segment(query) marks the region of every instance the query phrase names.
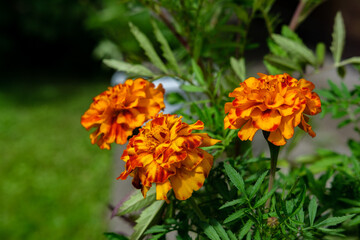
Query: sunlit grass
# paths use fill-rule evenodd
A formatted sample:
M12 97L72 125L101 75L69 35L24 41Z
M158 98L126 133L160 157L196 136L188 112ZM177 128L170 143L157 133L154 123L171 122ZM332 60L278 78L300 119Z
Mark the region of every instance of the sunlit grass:
M0 235L2 239L101 239L106 227L107 221L105 216L109 193L110 178L108 177L112 163L110 151L101 150L96 146L90 144L89 134L80 124L80 116L89 107L92 97L106 89L106 80L103 84L96 84L72 83L64 84L14 85L2 87L0 91L0 146L1 151L0 184Z

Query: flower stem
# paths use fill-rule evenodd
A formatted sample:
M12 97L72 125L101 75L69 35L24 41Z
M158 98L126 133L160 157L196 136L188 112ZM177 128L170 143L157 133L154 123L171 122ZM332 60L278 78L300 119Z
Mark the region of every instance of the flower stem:
M265 138L268 143L270 151L271 164L270 167L270 173L269 180L268 191L269 193L272 189L274 184L276 169L278 156L280 147L275 145L267 140L270 134L270 132L264 131L263 130L263 134ZM265 205L265 209L269 209L270 208L271 196L267 201Z
M207 219L205 215L203 214L201 210L196 203L194 199L194 198L191 197L187 200L189 204L195 212L200 219L200 220L206 222L207 220L205 219Z
M299 18L305 6L305 2L302 0L300 0L298 5L296 9L289 25L289 28L294 32L298 25Z

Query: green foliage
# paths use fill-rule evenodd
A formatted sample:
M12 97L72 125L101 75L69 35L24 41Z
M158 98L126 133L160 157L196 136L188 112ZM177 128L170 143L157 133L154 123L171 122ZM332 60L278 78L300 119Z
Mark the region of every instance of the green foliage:
M295 161L280 160L290 166L288 173L277 171L274 186L267 189L272 182L268 176L270 160L263 155L253 156L250 142L242 142L238 139L236 130L224 129L224 104L233 100L227 96L245 80L249 71L246 67L250 64L246 55L261 43L255 42L252 33L255 19L264 20L268 34L266 41L269 51L262 59L270 74L288 73L310 80L312 74L322 71L328 46L318 42L315 49L309 48L294 30L322 0L300 0L301 10L294 26L282 26L279 33L277 25L284 24L281 20L282 15L273 10L274 1L253 0L229 1L149 1L143 0L133 5L151 13L151 28L129 23L130 31L145 54L134 58L128 53L123 54L125 61L106 59L103 63L114 69L128 72L131 77L143 76L152 81L165 76L171 77L179 81L186 97L173 92L166 97L171 104L182 103L182 108L175 113L182 116L184 121L190 123L200 120L205 123L204 132L221 141L218 145L202 148L221 161L214 161L214 165L202 188L185 201L178 201L172 192L168 194L169 202L155 201L155 192L148 192L147 198L143 199L139 191L120 207L119 213L137 221L132 239L139 239L146 235L154 239L165 239L167 233L176 231L177 239L190 239L192 235L199 239L229 240L238 239L328 239L335 236L344 237L358 234L358 230L354 230L360 223L360 209L357 201L360 197L360 150L360 142L349 139L350 156L325 149L316 149L316 153L308 156L302 156ZM351 124L359 134L360 106L360 87L356 85L350 87L345 83L328 80L329 88L316 90L321 97L323 115L329 114L336 119L341 119L338 128ZM347 65L359 66L359 56L341 60L345 39L344 23L339 12L335 19L332 47L334 62L331 67L337 69L339 77L344 77ZM135 10L128 4L130 11ZM147 69L141 64L146 63Z

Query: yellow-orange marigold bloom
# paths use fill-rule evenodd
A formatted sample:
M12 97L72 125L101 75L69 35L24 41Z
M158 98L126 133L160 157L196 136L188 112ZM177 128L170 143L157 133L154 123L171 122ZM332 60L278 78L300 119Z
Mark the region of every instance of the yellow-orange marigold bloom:
M270 132L268 140L274 144L280 146L286 143L285 139L289 139L293 136L295 127L298 126L314 138L316 136L308 122L309 118L305 114L310 115L314 115L321 112L321 104L319 96L312 91L315 87L313 83L304 79L298 80L285 73L280 75L267 75L259 73L259 78L250 77L240 84L241 85L228 95L235 98L233 101L225 104L225 112L227 115L224 120L224 128L239 129L238 135L241 140L252 140L256 132L260 129Z
M125 144L129 136L131 136L134 129L141 126L144 122L155 116L159 111L165 107L163 100L164 96L164 90L161 84L155 89L154 84L147 81L141 78L134 80L128 80L123 84L119 84L113 87L111 87L94 98L90 107L81 118L81 124L89 131L92 127L97 129L89 135L92 143L93 144L97 143L101 149L110 149L110 144L114 142L118 144Z
M139 134L131 138L128 145L121 158L126 164L125 166L126 170L117 178L124 180L130 175L133 176L132 182L135 187L142 190L143 196L146 197L146 193L155 182L156 186L156 199L161 200L167 200L167 194L172 188L177 199L184 200L190 197L194 191L200 189L209 173L213 163L213 156L199 147L211 146L220 141L211 138L205 133L192 133L193 130L200 130L204 128L204 124L199 120L195 123L190 125L181 121L181 117L175 115L163 114L161 113L141 128Z

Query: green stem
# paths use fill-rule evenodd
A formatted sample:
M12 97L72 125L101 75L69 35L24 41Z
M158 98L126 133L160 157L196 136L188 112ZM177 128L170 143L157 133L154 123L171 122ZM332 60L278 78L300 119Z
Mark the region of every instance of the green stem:
M280 147L275 145L267 140L270 134L270 132L264 131L263 130L263 134L265 138L268 143L270 151L271 164L270 167L270 173L269 180L268 191L269 193L272 189L274 184L276 169L278 156ZM265 205L265 209L269 209L270 208L271 196L267 201Z
M201 210L196 203L194 199L195 198L190 197L187 201L192 208L200 219L202 221L206 222L207 220L206 216L203 214Z

